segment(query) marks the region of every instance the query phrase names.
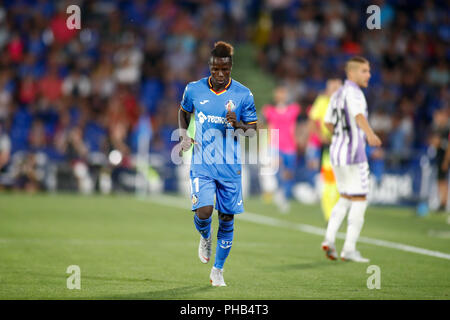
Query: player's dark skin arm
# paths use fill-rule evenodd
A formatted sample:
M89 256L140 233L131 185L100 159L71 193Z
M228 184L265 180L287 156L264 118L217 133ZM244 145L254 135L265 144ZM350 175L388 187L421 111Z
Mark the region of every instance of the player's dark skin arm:
M188 128L191 116L191 113L187 112L180 107L178 114L178 120L180 132L181 145L182 151L187 151L195 141L187 135L187 128ZM208 219L211 215L213 211L213 206L205 206L197 209L196 212L197 216L201 219Z
M191 116L191 113L187 112L180 107L178 114L178 122L180 131L181 147L181 151L187 151L195 141L191 138L189 137L187 133L187 129L189 125Z

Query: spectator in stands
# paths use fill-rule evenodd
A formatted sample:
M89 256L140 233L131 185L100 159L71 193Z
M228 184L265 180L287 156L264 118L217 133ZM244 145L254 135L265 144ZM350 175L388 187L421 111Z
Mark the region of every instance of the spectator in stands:
M448 190L448 158L447 151L449 148L450 120L448 108L443 108L435 111L433 117L433 128L431 140L431 146L433 146L435 150L435 167L437 174L439 197L440 202L438 210L445 210L447 202Z
M1 172L3 168L7 165L10 159L11 143L10 139L6 132L5 133L4 125L1 121L0 123L0 172Z

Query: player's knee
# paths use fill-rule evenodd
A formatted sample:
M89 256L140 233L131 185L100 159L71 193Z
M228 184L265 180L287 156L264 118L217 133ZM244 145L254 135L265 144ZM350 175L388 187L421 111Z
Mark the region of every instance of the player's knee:
M201 219L207 219L211 216L213 211L213 207L211 206L207 206L199 208L196 211L197 216Z
M292 180L294 176L292 171L288 170L284 170L283 173L283 179L286 180Z
M234 219L234 215L230 214L226 214L219 212L218 215L220 220L226 222L232 221Z

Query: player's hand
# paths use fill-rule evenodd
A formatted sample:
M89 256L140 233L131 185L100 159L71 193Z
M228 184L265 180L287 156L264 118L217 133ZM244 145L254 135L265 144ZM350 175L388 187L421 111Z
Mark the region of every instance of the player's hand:
M369 135L367 138L369 146L376 147L380 147L382 143L380 139L376 134L371 134L373 135Z
M234 127L236 127L237 121L236 113L231 111L228 111L226 115L226 118L229 123Z
M180 154L189 150L190 149L192 144L196 144L196 142L192 138L185 136L186 137L182 137L181 143L181 147Z

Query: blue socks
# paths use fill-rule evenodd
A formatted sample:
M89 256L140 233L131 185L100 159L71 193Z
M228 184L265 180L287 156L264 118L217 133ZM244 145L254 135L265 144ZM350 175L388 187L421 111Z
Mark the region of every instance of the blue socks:
M228 255L231 249L233 237L234 223L234 219L230 221L223 221L219 218L219 226L217 236L217 243L215 261L214 267L219 269L223 269L223 266Z
M219 218L219 226L217 236L217 243L215 259L214 267L219 269L223 269L225 261L228 256L231 249L233 239L234 223L234 219L230 221L224 221ZM210 237L211 231L211 226L212 216L207 219L201 219L194 213L194 223L196 228L202 237L206 239Z
M211 216L207 219L201 219L196 215L198 214L194 214L194 223L196 227L196 228L203 238L207 239L210 237L211 225L212 218Z

